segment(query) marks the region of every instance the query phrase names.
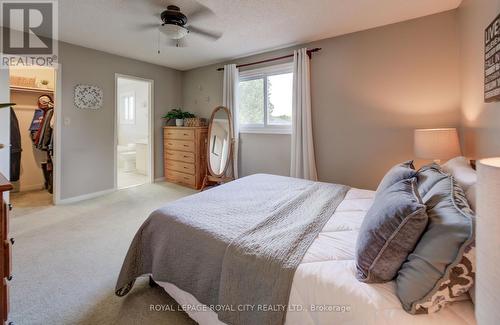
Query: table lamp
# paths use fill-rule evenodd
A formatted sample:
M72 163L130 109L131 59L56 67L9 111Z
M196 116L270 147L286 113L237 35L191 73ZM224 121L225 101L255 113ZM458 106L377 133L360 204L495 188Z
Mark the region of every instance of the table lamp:
M439 128L435 129L416 129L414 132L414 151L417 158L432 160L437 163L441 163L441 160L446 160L461 155L460 145L457 130L454 128Z
M500 319L500 300L499 296L500 290L500 202L500 158L490 158L478 161L477 166L478 175L477 186L476 250L477 269L476 271L475 308L476 318L478 324L497 324Z

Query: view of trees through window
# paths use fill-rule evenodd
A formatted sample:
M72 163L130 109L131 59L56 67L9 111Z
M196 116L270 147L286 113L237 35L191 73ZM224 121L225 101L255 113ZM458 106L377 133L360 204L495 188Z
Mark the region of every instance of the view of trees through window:
M241 81L239 85L239 116L240 124L264 124L264 79L259 79L245 81Z
M286 73L260 77L256 79L246 80L241 81L239 85L239 114L240 124L245 125L290 125L292 114L292 97L293 73ZM267 121L265 118L267 113Z

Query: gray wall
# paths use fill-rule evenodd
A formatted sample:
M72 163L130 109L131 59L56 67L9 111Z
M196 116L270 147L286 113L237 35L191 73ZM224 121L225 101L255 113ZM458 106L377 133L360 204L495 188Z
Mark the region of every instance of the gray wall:
M459 9L461 64L462 122L466 154L475 158L500 155L500 102L484 104L484 30L500 12L500 0L464 0Z
M155 130L155 177L163 177L162 123L161 116L173 107L180 105L182 93L182 73L176 70L109 54L95 50L60 42L59 47L60 62L62 66L62 119L70 118L72 123L68 126L63 126L61 135L62 143L61 198L64 199L114 188L114 135L115 73L130 75L154 80ZM104 94L104 104L101 109L94 111L77 109L73 103L73 89L76 84L88 84L102 87Z
M322 51L314 55L311 64L311 83L314 137L319 180L340 183L363 188L375 188L383 175L392 164L413 157L413 130L417 128L440 127L457 127L460 123L459 53L457 11L449 11L444 13L302 45L297 47L321 47ZM240 163L242 175L263 172L288 175L290 159L290 137L285 135L242 134L241 139ZM215 70L218 64L185 72L183 82L183 107L205 117L209 117L211 110L222 102L222 73ZM241 63L290 53L292 48L227 62Z

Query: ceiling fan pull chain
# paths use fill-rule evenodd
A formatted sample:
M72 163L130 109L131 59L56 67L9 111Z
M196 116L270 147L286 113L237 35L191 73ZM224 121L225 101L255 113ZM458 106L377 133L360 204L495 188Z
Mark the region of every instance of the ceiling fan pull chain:
M157 52L159 55L160 53L160 41L161 33L159 29L158 31L158 40L157 47L158 45Z

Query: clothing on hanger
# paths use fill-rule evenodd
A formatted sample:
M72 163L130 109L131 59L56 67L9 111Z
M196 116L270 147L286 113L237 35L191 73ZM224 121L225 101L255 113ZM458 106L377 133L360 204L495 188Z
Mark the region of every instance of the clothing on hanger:
M29 129L32 141L34 141L36 135L40 128L43 120L44 112L45 114L44 110L40 109L36 109L34 113L32 121Z
M18 181L20 177L21 163L21 155L22 151L21 140L21 136L19 124L17 117L12 107L10 109L10 141L11 145L10 150L10 181L13 182Z
M54 110L50 109L45 112L41 128L39 130L35 138L35 147L41 150L47 150L47 146L45 144L49 145L47 144L50 142L50 138L52 133L52 127L50 126L50 122L53 116Z

